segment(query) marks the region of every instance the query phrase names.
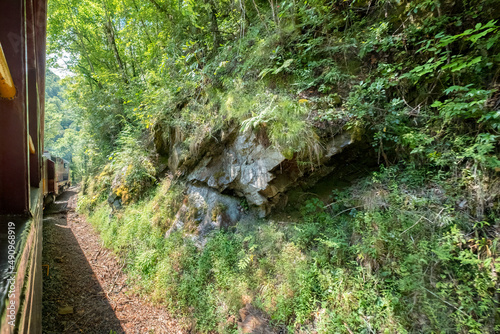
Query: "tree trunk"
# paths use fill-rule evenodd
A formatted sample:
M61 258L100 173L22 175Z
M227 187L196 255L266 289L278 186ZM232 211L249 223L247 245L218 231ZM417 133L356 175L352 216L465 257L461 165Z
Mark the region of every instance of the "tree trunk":
M213 50L215 51L223 42L220 33L218 25L217 17L216 16L217 12L215 4L213 0L209 0L208 2L210 6L209 17L210 15L211 25L211 30L213 37Z

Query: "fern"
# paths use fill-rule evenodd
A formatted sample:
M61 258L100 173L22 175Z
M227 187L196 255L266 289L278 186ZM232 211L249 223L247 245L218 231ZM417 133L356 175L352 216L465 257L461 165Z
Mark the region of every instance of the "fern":
M255 254L254 256L253 252L256 250L257 246L258 245L252 245L249 249L247 254L240 260L238 264L238 268L241 270L244 270L253 262Z

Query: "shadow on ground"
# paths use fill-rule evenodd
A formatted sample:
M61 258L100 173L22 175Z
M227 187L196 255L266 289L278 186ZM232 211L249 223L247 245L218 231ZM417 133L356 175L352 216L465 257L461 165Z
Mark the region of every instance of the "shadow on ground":
M67 220L75 215L67 215L74 209L67 204L76 194L75 188L70 188L45 209L43 224L43 317L42 324L44 333L95 333L104 334L124 332L115 312L106 297L106 293L101 286L72 230L72 226L79 223Z

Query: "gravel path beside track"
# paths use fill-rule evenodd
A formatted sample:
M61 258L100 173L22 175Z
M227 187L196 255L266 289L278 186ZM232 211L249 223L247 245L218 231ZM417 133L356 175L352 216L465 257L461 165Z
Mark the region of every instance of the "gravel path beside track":
M77 193L78 189L73 187L61 195L55 202L45 209L44 226L43 270L44 274L43 289L43 333L97 333L101 334L122 333L185 333L181 325L168 314L165 309L154 305L140 296L127 283L127 277L123 271L124 266L112 252L102 247L100 238L86 219L75 212Z

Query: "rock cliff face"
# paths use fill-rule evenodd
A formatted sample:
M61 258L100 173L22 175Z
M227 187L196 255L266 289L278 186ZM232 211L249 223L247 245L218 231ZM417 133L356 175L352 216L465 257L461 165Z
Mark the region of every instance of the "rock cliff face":
M266 148L256 140L256 135L250 132L249 133L239 134L236 138L221 155L215 156L206 156L195 168L188 177L188 180L202 183L221 192L231 189L237 196L246 198L249 204L258 207L263 205L267 202L267 198L261 192L269 188L269 183L276 177L270 172L286 159L279 150L271 146Z
M265 133L248 131L242 133L236 125L211 136L207 136L188 146L183 137L176 129L157 130L154 140L157 152L169 161L165 165L171 175L185 184L185 200L176 216L175 221L166 234L178 229L183 229L193 236L198 245L203 246L207 234L213 229L226 228L235 224L245 212L252 212L261 217L268 215L274 207L284 207L288 200L287 191L298 187L305 188L312 186L320 179L335 170L350 154L340 154L345 151L356 151L355 147L360 141L360 135L355 131L340 131L334 133L319 130L320 136L314 161L301 162L297 154L288 158L276 147L270 144ZM108 200L115 209L119 209L120 205L118 195L112 194Z
M241 198L245 198L249 205L257 209L262 217L266 215L274 205L278 204L286 191L295 185L303 177L312 172L307 168L300 169L296 160L288 160L277 148L260 143L255 133L251 132L247 132L238 134L222 153L214 156L209 151L189 174L187 180L193 183L205 185L222 193L231 193ZM343 132L331 138L325 142L322 154L315 172L316 176L323 176L331 170L325 164L335 155L341 152L354 143L355 139L351 132Z
M198 245L203 246L206 241L205 237L209 231L219 228L226 228L233 225L240 220L245 210L249 209L261 217L266 216L274 207L287 205L287 191L298 186L311 186L322 177L332 172L338 165L335 157L345 150L350 148L360 140L354 131L346 131L323 137L318 159L312 166L301 167L297 157L288 160L281 151L267 141L259 138L259 134L251 131L241 133L237 127L220 134L219 138L212 138L207 142L198 143L198 156L189 155L189 159L182 160L178 143L172 145L170 158L175 162L168 164L182 170L187 184L186 191L187 200L178 212L175 222L167 234L181 228L189 230ZM342 160L346 157L341 157L337 160Z

